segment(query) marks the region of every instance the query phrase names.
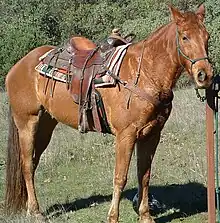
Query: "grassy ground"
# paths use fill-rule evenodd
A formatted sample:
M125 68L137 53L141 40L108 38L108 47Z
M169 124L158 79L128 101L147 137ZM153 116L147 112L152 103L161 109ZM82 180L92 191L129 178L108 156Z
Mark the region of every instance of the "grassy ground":
M37 193L42 211L49 218L49 222L56 223L62 222L81 223L90 223L105 222L112 194L112 181L114 161L114 144L113 137L109 135L105 136L98 134L90 133L86 135L81 135L76 131L66 126L59 124L55 130L52 140L49 147L43 156L37 171L36 181ZM205 136L205 105L197 99L193 90L182 90L175 93L174 106L171 116L166 125L163 131L161 141L156 154L153 166L150 191L167 206L166 210L162 213L155 215L155 219L157 223L171 222L198 223L202 223L207 222L206 191L206 159ZM120 222L128 223L137 222L137 216L133 210L131 201L136 191L137 183L135 161L136 157L134 155L129 173L129 177L127 185L123 194L120 211ZM0 93L0 146L1 150L0 155L0 202L4 200L5 159L7 138L7 100L4 93ZM23 216L5 217L0 207L0 222L32 222L34 220Z

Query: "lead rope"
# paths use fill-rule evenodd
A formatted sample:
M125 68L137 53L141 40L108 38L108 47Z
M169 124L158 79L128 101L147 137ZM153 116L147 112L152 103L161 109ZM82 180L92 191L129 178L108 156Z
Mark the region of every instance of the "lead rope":
M136 78L134 82L134 86L136 87L137 86L140 75L141 64L143 57L145 45L145 41L147 40L144 40L142 48L141 54L139 58L138 69L137 68ZM132 92L130 91L128 98L127 105L127 109L129 109L130 102L131 100L131 96Z
M201 94L200 94L198 89L195 89L197 98L199 98L200 101L203 102L206 100L206 96L201 96Z

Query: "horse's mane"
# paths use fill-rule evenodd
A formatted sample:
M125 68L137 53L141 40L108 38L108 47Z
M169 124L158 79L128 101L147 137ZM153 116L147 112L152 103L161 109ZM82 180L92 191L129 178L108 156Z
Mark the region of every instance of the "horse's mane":
M174 24L174 23L175 22L171 21L166 24L162 25L151 33L151 34L141 41L140 42L144 41L144 42L148 43L153 40L156 39L158 38L156 37L160 37L163 36L164 32L167 31L167 30L170 26ZM181 14L186 18L188 18L184 21L190 21L188 22L193 23L193 21L195 21L196 16L194 12L190 11L188 11Z
M144 41L148 41L155 37L158 37L156 36L161 35L161 32L164 32L165 28L167 28L167 27L170 23L166 24L165 24L161 26L155 30L148 36L144 39Z
M167 32L167 30L168 30L170 26L174 24L174 22L170 22L168 23L163 25L158 28L154 31L148 36L142 40L135 43L130 46L130 48L135 47L137 47L139 44L141 48L143 42L145 42L145 46L151 46L151 42L154 41L155 41L161 37L164 37L165 32Z

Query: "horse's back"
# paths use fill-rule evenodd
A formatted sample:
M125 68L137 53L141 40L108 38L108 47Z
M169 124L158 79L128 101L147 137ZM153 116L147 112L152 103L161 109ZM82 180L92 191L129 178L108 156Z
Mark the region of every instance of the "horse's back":
M6 81L5 82L7 90L8 88L9 90L11 85L13 82L13 87L15 87L21 85L22 85L23 88L24 80L23 80L25 77L25 81L28 76L30 77L28 78L32 78L34 77L32 73L36 70L34 70L35 66L39 63L39 57L41 56L48 51L54 47L50 46L42 46L37 48L36 48L31 51L17 62L9 71L6 77ZM15 84L15 80L17 81Z

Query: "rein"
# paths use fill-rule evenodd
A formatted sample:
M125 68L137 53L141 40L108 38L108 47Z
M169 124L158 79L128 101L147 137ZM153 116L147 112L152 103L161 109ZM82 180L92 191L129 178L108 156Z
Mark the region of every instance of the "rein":
M157 97L154 97L148 93L141 89L137 86L140 75L141 65L144 53L145 45L145 40L144 40L141 52L139 59L138 67L135 80L134 79L134 83L128 83L128 82L121 79L110 71L110 70L107 69L107 74L118 81L124 88L129 90L130 92L127 102L127 110L129 107L129 105L131 97L131 93L133 93L140 97L141 98L148 101L154 105L156 107L161 106L168 107L170 104L173 98L173 94L172 90L170 90L167 92L160 92Z
M143 43L141 55L139 59L138 69L136 74L136 78L134 82L133 86L131 84L130 88L132 86L133 88L134 91L135 88L134 87L137 87L137 85L140 75L141 64L143 57L145 46L145 41L146 41L145 39ZM129 106L131 98L132 91L130 89L130 93L128 97L127 104L127 108L128 110ZM150 101L154 103L155 104L155 101L152 100L152 95ZM141 92L139 90L139 96ZM156 102L157 105L159 103L157 102ZM149 101L149 96L148 99Z
M129 108L129 104L131 99L131 93L133 93L135 94L144 100L146 100L153 104L154 106L158 107L161 103L160 96L162 96L162 101L164 95L158 95L158 97L154 97L148 93L141 89L137 86L140 75L141 65L144 53L145 45L145 41L147 40L144 40L141 52L141 54L138 61L138 67L136 75L136 77L133 83L128 83L128 82L123 80L108 69L106 69L106 74L107 74L113 78L118 81L119 85L120 84L126 89L130 91L127 102L127 109ZM164 103L164 106L167 106L171 103ZM173 98L173 96L171 93L171 98Z
M150 101L154 106L158 106L160 104L160 100L156 98L155 98L141 89L136 86L136 85L132 83L128 83L125 81L124 81L110 71L108 70L107 69L107 74L118 81L118 83L120 83L124 88L137 95L141 98L145 100ZM127 107L128 109L128 106Z

